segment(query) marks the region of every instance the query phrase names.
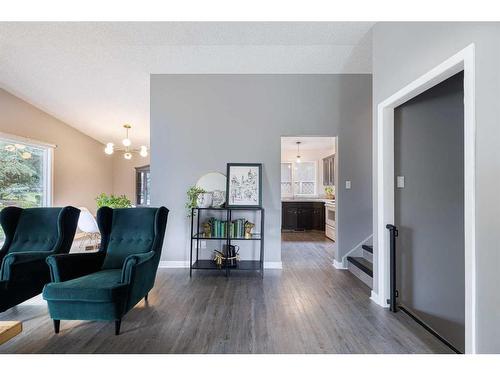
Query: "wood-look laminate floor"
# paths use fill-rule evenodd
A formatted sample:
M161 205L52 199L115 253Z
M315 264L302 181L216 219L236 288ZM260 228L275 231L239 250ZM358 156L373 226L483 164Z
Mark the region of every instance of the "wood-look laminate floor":
M370 289L347 271L337 270L332 266L333 244L321 232L283 234L283 270L266 270L264 279L253 273L235 273L228 279L221 274L208 271L197 271L190 280L188 269L160 269L148 303L141 302L123 318L121 336L114 336L114 323L75 321L61 321L61 333L55 336L45 303L22 305L0 314L0 320L23 320L24 329L21 334L0 347L0 353L449 353L448 349L403 313L393 314L379 307L369 299Z

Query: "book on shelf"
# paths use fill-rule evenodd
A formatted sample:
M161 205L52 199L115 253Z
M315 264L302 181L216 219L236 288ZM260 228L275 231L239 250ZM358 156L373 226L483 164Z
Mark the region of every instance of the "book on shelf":
M247 221L246 219L237 219L229 222L225 220L220 220L215 218L211 218L207 221L210 225L210 236L217 238L225 238L228 236L231 238L245 238L245 225Z

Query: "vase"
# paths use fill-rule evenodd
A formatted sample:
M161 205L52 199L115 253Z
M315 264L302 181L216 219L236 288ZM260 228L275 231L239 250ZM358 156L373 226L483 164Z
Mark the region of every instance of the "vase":
M217 208L222 207L225 202L225 191L217 190L212 191L213 197L212 205Z
M209 208L212 204L213 198L213 194L209 192L205 192L207 193L202 193L198 194L197 199L197 207L202 208Z

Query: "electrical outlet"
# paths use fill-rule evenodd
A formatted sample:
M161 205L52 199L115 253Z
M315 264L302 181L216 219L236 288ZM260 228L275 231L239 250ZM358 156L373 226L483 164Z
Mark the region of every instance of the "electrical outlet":
M200 247L201 249L205 249L207 244L206 241L202 241L204 240L200 241Z
M347 189L351 189L351 182L350 180L346 180L345 184L345 188Z

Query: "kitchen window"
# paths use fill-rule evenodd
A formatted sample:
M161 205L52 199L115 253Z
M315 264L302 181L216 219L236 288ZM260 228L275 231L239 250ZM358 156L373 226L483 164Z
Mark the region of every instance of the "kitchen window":
M53 146L43 144L12 136L4 135L0 133L0 210L5 207L10 206L16 206L24 208L51 206L52 202L52 164ZM4 242L4 233L0 227L0 243Z
M292 163L281 163L281 195L284 196L293 196L292 187Z
M300 163L285 162L281 163L281 195L285 197L298 196L315 196L317 193L317 163L313 161L310 162L304 161Z

